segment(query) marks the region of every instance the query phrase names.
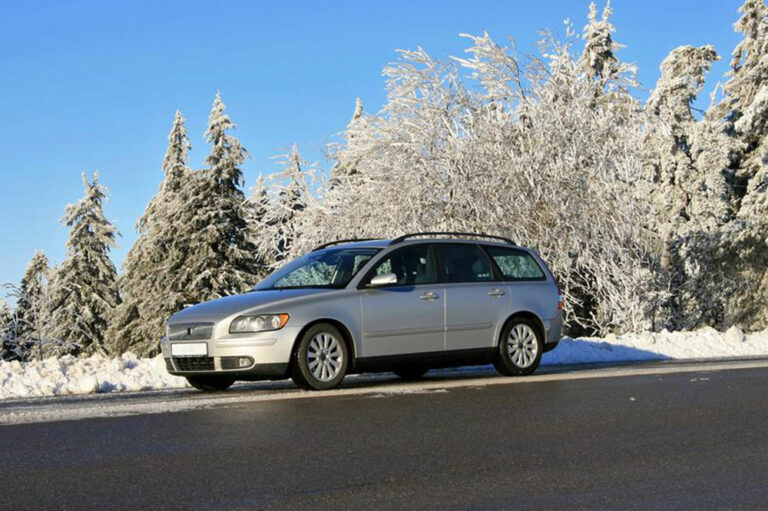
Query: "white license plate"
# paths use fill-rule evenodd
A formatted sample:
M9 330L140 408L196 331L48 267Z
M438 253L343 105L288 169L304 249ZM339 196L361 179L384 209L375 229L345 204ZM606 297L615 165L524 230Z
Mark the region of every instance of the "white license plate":
M207 356L207 343L173 343L171 346L171 352L172 356Z

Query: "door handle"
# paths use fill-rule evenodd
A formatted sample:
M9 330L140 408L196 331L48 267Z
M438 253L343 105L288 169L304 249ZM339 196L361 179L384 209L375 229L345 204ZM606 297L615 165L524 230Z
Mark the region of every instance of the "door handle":
M490 290L488 294L492 297L497 298L505 295L505 293L503 290L496 288Z
M420 297L421 301L422 300L430 301L438 298L439 296L437 293L433 292L424 292Z

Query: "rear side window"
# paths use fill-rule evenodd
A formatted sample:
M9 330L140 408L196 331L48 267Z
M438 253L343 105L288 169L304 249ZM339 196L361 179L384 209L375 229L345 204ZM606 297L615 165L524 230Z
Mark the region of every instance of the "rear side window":
M527 252L508 248L492 246L485 246L486 249L497 265L501 272L505 280L546 280L545 274L533 256Z
M469 244L441 244L434 244L438 252L442 275L445 282L481 282L493 280L493 275L489 261L480 248L475 245Z
M436 267L432 250L428 244L422 244L405 247L394 251L379 262L367 279L368 283L373 276L389 273L394 273L397 277L397 285L411 285L435 283L437 281L436 274Z

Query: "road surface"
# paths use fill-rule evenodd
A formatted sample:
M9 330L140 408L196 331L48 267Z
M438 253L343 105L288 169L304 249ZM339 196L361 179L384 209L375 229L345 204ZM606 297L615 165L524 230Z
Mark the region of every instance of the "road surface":
M768 501L768 363L671 365L653 364L636 369L609 368L544 374L528 379L495 378L491 373L439 374L422 382L401 384L386 376L332 393L315 394L293 391L284 384L245 388L211 397L189 391L128 396L2 404L0 418L20 417L20 424L0 426L0 508L5 509L448 509L758 509ZM118 402L150 407L102 417L63 421L24 413L35 408L107 409ZM173 403L194 403L186 409Z

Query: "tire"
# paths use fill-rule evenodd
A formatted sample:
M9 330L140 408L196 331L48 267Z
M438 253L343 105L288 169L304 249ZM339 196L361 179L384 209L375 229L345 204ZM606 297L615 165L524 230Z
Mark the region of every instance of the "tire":
M393 371L395 375L405 380L413 380L418 379L425 375L429 370L429 368L422 367L416 366L405 366Z
M506 376L520 376L532 374L539 365L544 348L543 339L538 326L530 320L523 318L514 318L505 325L502 333L494 365L498 372Z
M544 353L554 350L558 346L559 342L559 341L552 343L548 343L544 344Z
M185 378L196 389L206 392L212 392L223 391L229 388L234 383L234 379L229 377L223 376L190 376Z
M342 334L336 327L327 323L319 323L309 328L301 337L294 352L291 367L291 378L299 387L309 390L327 390L338 386L345 377L349 362L349 350Z

